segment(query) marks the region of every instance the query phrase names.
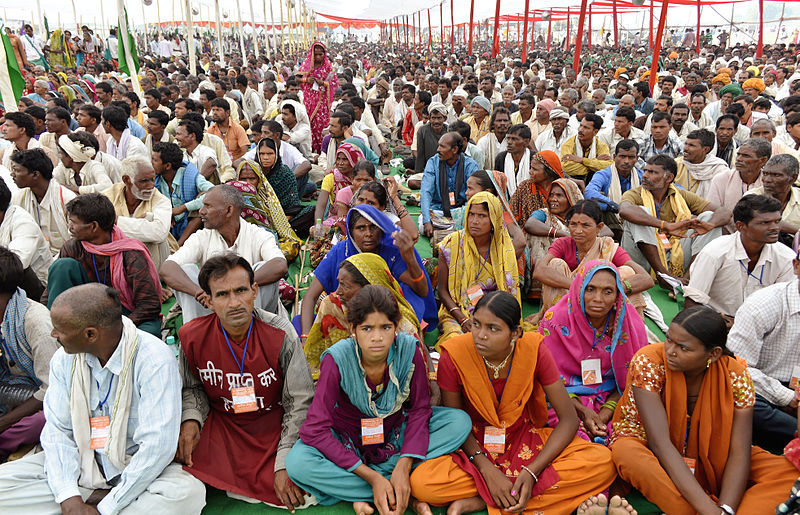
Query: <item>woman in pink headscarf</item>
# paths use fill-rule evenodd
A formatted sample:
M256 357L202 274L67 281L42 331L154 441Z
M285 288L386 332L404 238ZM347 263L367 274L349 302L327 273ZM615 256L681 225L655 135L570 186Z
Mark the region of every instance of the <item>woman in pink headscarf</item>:
M297 75L302 90L304 104L309 115L312 135L312 152L320 152L323 129L329 125L330 115L330 108L336 88L336 74L331 63L327 57L326 47L321 42L315 42L308 51L307 57L302 64Z
M355 145L346 141L336 149L336 168L324 177L317 200L315 211L315 219L320 220L329 215L322 224L317 223L315 227L316 235L325 232L322 226L331 227L341 220L336 215L335 204L336 198L340 190L353 184L354 169L357 163L365 158L361 150Z

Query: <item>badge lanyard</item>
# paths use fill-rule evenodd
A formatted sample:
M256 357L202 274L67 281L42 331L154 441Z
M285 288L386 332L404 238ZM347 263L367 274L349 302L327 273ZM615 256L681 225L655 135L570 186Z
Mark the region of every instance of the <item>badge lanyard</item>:
M742 267L750 277L751 277L758 280L759 284L763 286L762 280L763 278L764 269L765 265L762 264L760 275L761 276L757 277L752 273L749 271L748 267L744 264L742 260L739 260L739 262Z
M596 346L603 338L609 325L612 313L609 312L603 329L598 336L593 338L591 349L591 355L593 355Z
M97 280L99 281L100 280L97 266L96 261L95 254L91 253L94 269L96 276ZM104 275L103 279L102 284L106 283L107 272L108 270L108 266L110 266L110 261L109 263L104 270ZM113 242L113 233L111 236L111 242Z
M98 408L98 409L102 410L103 406L104 406L108 399L113 382L114 377L112 375L109 385L105 398L99 403ZM98 388L98 393L99 395L100 387L99 382L96 379L97 390Z
M231 353L240 371L240 376L243 376L243 371L246 353L252 329L253 325L253 319L250 324L245 342L244 350L241 361L237 358L229 340L226 332L220 321L220 327L222 330L225 339Z
M487 252L485 257L481 263L481 265L475 279L476 283L478 281L479 277L488 261L491 249L491 242L487 249ZM479 262L481 257L479 253ZM477 246L476 249L477 251Z

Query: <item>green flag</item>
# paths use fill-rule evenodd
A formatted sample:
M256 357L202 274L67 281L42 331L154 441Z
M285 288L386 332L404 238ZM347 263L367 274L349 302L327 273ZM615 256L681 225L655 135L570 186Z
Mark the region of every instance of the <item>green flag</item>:
M47 38L48 41L50 37L50 33L48 21L45 15L44 17L44 22Z
M8 36L4 30L0 30L0 37L2 37L2 45L0 45L0 99L8 112L17 111L17 104L22 96L25 86L25 82L20 70L12 45Z
M128 29L129 28L127 13L127 9L124 9L123 13L120 13L120 22L124 23L124 27L120 25L117 32L118 44L118 64L120 72L126 73L129 76L136 74L140 68L137 50L134 38ZM131 56L131 61L128 63L126 48L126 44ZM127 36L127 42L123 36L125 33Z

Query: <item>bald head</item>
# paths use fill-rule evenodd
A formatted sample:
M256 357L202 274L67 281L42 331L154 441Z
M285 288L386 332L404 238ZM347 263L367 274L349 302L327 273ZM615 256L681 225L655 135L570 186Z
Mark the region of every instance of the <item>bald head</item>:
M626 94L621 97L619 102L619 106L622 107L629 107L633 108L635 105L635 101L633 96L629 94Z
M122 327L122 308L119 293L114 289L99 283L89 283L73 287L61 293L52 304L51 310L54 326L56 325L56 318L77 330L82 330L92 327L101 330L111 330Z

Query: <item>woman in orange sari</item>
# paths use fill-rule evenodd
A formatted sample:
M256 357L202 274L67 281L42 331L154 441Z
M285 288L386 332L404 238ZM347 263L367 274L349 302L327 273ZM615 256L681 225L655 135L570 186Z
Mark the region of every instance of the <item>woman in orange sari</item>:
M751 444L753 408L755 397L752 381L745 365L739 362L726 347L727 328L721 315L706 306L696 306L684 310L675 317L669 327L665 342L649 345L639 350L630 363L626 388L615 412L610 447L620 477L631 484L663 511L672 515L708 514L719 515L772 513L776 505L785 499L797 476L797 471L786 458L771 454Z
M576 438L578 419L552 356L542 341L542 335L522 332L520 305L516 297L506 292L496 291L484 295L478 302L472 315L472 332L444 341L438 368L438 379L444 405L467 411L472 421L472 431L458 453L427 461L419 466L411 477L412 495L418 500L417 513L429 513L429 505L445 505L451 503L449 514L488 509L489 513L512 512L569 514L585 499L604 491L616 477L608 448ZM559 416L559 424L554 428L545 428L548 399Z

